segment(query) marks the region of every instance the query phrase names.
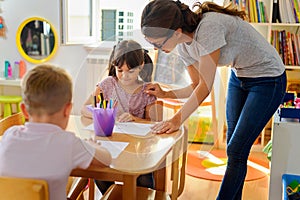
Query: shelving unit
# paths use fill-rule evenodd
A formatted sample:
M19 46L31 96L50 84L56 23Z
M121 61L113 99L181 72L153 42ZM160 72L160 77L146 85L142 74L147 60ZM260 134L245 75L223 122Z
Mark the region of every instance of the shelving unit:
M278 2L282 0L258 0L263 2L265 7L265 12L267 16L268 21L263 23L261 22L256 23L250 22L253 27L266 38L267 41L271 43L272 39L272 30L284 30L288 31L292 33L300 34L300 23L274 23L272 22L273 10L273 2L276 1ZM262 132L260 136L257 140L255 146L254 144L252 150L256 151L257 150L262 150L262 149L271 138L272 130L273 119L270 120L270 121ZM300 85L300 66L291 65L287 65L286 68L287 73L288 87L290 83L299 83ZM237 2L247 2L251 0L232 0L230 1L234 3ZM300 88L297 89L300 91ZM226 0L224 1L227 2Z

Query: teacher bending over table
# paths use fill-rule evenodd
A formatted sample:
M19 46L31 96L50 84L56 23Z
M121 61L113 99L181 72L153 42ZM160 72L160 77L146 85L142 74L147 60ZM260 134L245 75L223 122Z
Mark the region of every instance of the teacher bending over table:
M168 53L176 47L184 63L192 81L189 87L164 92L158 84L149 84L146 93L162 98L184 98L189 97L187 101L177 113L171 118L153 126L153 131L157 133L170 133L178 129L183 122L193 113L209 94L213 86L217 66L230 65L232 70L228 85L228 93L226 105L227 131L227 151L228 161L226 170L217 199L229 200L242 198L242 191L247 169L247 160L252 145L280 104L285 93L286 85L286 75L284 65L276 50L265 39L262 35L258 32L245 20L246 16L245 11L240 11L230 6L223 7L211 2L195 2L194 7L198 8L194 13L189 7L180 1L164 0L153 0L143 10L141 21L141 30L147 41L156 48Z

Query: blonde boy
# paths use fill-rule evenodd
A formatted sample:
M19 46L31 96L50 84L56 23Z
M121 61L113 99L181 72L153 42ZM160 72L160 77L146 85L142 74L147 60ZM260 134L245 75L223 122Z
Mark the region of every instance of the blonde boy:
M73 133L65 131L72 107L71 98L72 100L72 83L71 79L65 70L51 65L44 64L36 67L29 71L23 79L22 88L23 103L21 105L21 109L28 121L25 125L12 127L5 132L0 144L0 175L5 176L24 177L42 179L47 180L49 187L51 200L66 200L66 186L70 172L75 168L87 168L90 164L101 166L109 165L111 161L111 156L108 151L92 141L86 142L76 137Z

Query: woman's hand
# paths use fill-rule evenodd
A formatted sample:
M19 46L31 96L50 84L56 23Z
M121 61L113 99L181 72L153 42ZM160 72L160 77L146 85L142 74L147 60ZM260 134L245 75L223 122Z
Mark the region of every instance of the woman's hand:
M118 122L127 122L134 121L134 116L133 116L129 113L124 113L120 115L117 119Z
M153 95L159 98L165 98L166 91L165 93L165 91L161 89L160 85L157 83L151 83L147 84L147 85L145 89L145 92L150 95Z
M179 118L175 116L174 117L168 120L160 122L156 124L152 127L151 126L152 132L159 134L164 133L170 133L174 132L178 130L181 124L181 120L176 118Z

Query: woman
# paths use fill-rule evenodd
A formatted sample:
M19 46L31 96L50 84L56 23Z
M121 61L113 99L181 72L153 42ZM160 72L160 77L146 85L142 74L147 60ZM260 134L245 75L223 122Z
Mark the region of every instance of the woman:
M280 104L285 93L286 85L286 77L284 64L277 52L248 22L244 21L246 14L229 6L225 7L209 2L194 4L198 9L194 12L190 10L188 6L179 1L165 0L154 0L144 8L141 21L141 28L146 40L156 48L168 53L176 47L189 73L192 83L189 87L164 92L158 84L149 84L146 92L161 98L189 98L182 108L170 119L157 124L152 128L155 133L170 133L178 129L181 124L185 121L210 93L213 84L217 66L231 65L232 71L228 86L228 93L226 105L227 129L227 151L228 161L226 170L217 199L242 199L242 191L247 169L247 160L252 145L268 121L272 116Z

